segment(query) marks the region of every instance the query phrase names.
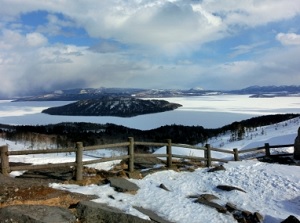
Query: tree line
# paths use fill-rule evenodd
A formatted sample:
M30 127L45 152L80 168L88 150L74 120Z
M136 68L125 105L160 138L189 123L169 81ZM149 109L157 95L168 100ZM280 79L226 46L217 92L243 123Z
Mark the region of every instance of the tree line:
M172 139L172 142L194 145L202 143L205 144L208 139L212 137L216 137L226 133L231 132L233 141L243 139L246 130L250 130L262 126L274 124L300 116L300 114L278 114L274 115L268 115L256 117L241 121L232 123L219 128L211 129L205 128L201 126L167 125L157 128L149 130L140 130L109 123L105 124L101 124L78 122L66 122L57 124L41 125L20 125L16 126L8 125L0 125L0 137L17 142L27 142L28 147L32 147L47 142L57 148L73 147L75 143L79 141L83 142L85 146L110 143L125 141L132 136L138 141L165 142L166 139Z

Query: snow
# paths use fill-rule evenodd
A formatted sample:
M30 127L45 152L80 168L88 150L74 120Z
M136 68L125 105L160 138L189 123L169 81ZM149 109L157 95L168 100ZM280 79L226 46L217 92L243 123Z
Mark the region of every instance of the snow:
M149 218L132 207L139 206L153 211L167 220L180 223L197 223L201 222L226 223L235 222L231 214L219 213L214 209L195 202L187 196L197 194L210 193L219 197L218 203L223 205L228 202L235 204L239 208L254 212L258 212L263 215L265 223L278 223L292 214L300 220L300 166L294 166L263 163L253 159L236 162L233 161L223 164L227 171L207 172L208 168L199 168L192 172L176 172L172 170L161 171L147 176L141 180L133 179L128 180L137 184L140 188L135 195L117 192L108 185L93 185L83 186L53 183L49 185L54 188L85 194L97 195L99 198L92 201L115 206L127 213L146 219ZM274 125L260 127L246 133L244 139L237 141L229 141L231 133L207 140L212 147L220 148L221 143L223 149L237 148L241 150L264 145L267 141L270 145L279 144L293 144L300 124L300 119L297 118ZM21 156L10 157L10 161L17 161L35 163L73 162L75 158L73 153L62 154ZM84 160L91 159L95 156L109 156L113 154L124 154L122 150L103 150L93 153L85 153ZM173 152L179 154L203 156L203 151L174 147ZM238 187L246 191L246 193L236 190L228 192L216 188L219 183ZM25 149L23 144L3 140L0 144L9 144L9 150L15 150ZM95 165L89 165L99 169L109 169L113 166L113 162L108 162ZM293 152L293 147L275 149L275 152ZM159 184L164 184L170 191L159 188ZM220 157L229 158L230 154L224 154L218 153ZM165 148L161 148L155 153L165 153ZM13 176L21 173L13 172ZM115 199L108 198L112 195Z
M295 137L296 139L298 129L300 125L300 117L272 125L259 127L255 130L251 130L251 132L246 132L244 139L235 141L230 141L231 134L230 133L217 137L212 138L203 144L196 145L201 148L205 144L209 144L213 148L218 148L231 151L235 148L239 150L243 150L253 148L264 146L265 143L269 143L271 145L278 145L293 144ZM204 154L203 150L190 149L179 147L172 146L172 154L191 156L199 156L203 158ZM233 155L212 151L212 157L222 159L233 160ZM282 152L293 153L293 147L287 147L281 148L271 149L271 154ZM155 154L164 154L166 149L167 148L163 147L155 151ZM252 154L253 157L256 154Z
M107 123L111 123L137 129L146 130L157 128L161 126L174 124L190 126L202 126L206 128L217 128L231 123L235 121L239 121L262 115L285 113L298 113L300 105L299 97L254 98L250 98L249 95L211 95L209 96L175 97L171 98L159 98L159 99L183 105L183 106L175 110L165 112L143 115L127 118L107 116L64 116L48 115L40 112L43 110L50 107L60 106L72 103L72 101L55 101L13 102L0 100L0 123L4 124L23 125L32 125L53 124L63 122L87 122L103 124ZM148 98L147 100L152 99L158 98Z
M290 215L300 218L300 201L299 197L300 183L300 176L299 167L274 164L261 163L257 161L243 161L224 164L227 171L208 173L206 168L199 168L194 173L186 172L164 171L149 175L141 180L131 180L141 188L136 195L125 194L114 191L109 185L99 186L93 185L82 187L75 185L51 184L53 188L68 190L73 192L98 195L100 197L93 201L107 204L119 208L128 213L140 216L146 218L131 207L134 206L141 206L145 208L150 209L172 222L188 222L192 223L207 222L226 222L230 223L235 221L231 215L219 213L214 209L193 202L193 199L187 198L187 196L196 194L209 193L213 194L220 198L219 203L224 205L227 201L235 204L240 208L253 212L256 211L264 215L265 221L271 223L279 222ZM236 186L245 190L247 193L238 191L225 192L215 188L220 184L224 184ZM158 187L162 183L171 190L169 192ZM115 199L107 198L111 194Z
M300 117L272 125L259 127L255 130L246 133L245 138L242 140L231 142L229 140L230 134L222 136L218 139L211 139L207 142L213 147L225 149L232 150L232 148L237 148L241 150L258 147L262 146L266 143L269 143L271 145L276 145L293 144L295 139L297 135L298 129L300 125ZM283 150L291 153L293 152L293 148L290 147L283 149ZM283 151L279 148L277 149L273 149L273 151Z

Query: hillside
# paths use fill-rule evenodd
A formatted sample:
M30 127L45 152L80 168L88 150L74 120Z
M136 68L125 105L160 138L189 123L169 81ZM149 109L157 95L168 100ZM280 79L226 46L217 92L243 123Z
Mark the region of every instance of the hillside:
M292 215L300 219L299 183L300 177L299 166L262 163L252 158L248 160L225 163L223 171L210 172L211 168L197 168L192 171L183 171L165 170L150 174L140 179L127 179L131 182L136 184L139 188L136 194L120 193L108 184L93 184L82 186L77 184L59 183L50 183L51 188L77 193L96 196L93 201L97 203L105 203L110 206L117 208L128 214L134 215L146 219L150 218L135 208L140 207L153 211L167 222L186 223L197 223L202 222L225 223L237 222L231 212L223 213L213 208L196 201L202 195L209 194L215 197L213 201L221 206L225 206L229 203L240 210L244 210L252 213L257 212L261 214L264 220L259 222L270 223L280 223L285 219ZM266 142L272 144L291 144L296 136L300 121L299 117L288 120L271 125L259 126L252 130L253 137L248 136L241 140L235 141L230 141L231 133L230 131L208 139L208 143L216 147L224 141L223 148L230 150L235 147L240 150L261 145ZM37 164L64 162L71 162L75 159L74 154L57 154L39 155L35 154L31 156L12 157L11 162L25 162ZM86 151L83 158L88 161L96 156L107 157L116 155L120 150L104 150L94 152ZM108 162L89 166L101 170L111 170L115 162ZM21 150L27 147L23 144L17 144L11 141L2 141L9 145L10 150ZM173 151L182 154L197 156L201 155L190 149L180 149L174 148ZM230 185L243 190L226 191L219 189L218 185ZM293 152L293 147L279 148L273 151L274 153L283 152ZM20 172L15 172L11 174L19 176ZM168 190L164 190L160 185L164 185ZM165 147L160 150L165 152Z
M54 107L43 110L42 112L52 115L57 115L80 116L110 116L127 117L131 117L139 115L169 111L177 108L181 106L180 104L170 103L164 100L143 100L130 97L114 97L110 96L108 97L103 97L96 99L83 100L63 106L59 107Z
M81 141L86 145L103 144L126 140L129 136L133 136L136 140L143 141L153 141L162 142L169 138L175 143L182 143L195 145L201 143L206 143L209 138L217 137L226 133L227 132L232 132L234 137L231 138L239 141L249 135L254 135L253 130L260 126L265 126L278 123L294 118L299 117L299 114L278 114L276 115L271 115L261 116L238 122L233 123L220 128L212 129L208 129L201 126L166 125L161 127L149 130L142 130L124 127L124 126L112 124L106 124L84 123L85 122L76 123L66 122L57 124L41 125L34 126L28 125L0 125L0 134L5 135L5 138L9 140L26 142L29 144L38 144L43 143L46 139L57 147L59 148L68 145L72 145L76 142ZM142 148L146 150L148 148Z

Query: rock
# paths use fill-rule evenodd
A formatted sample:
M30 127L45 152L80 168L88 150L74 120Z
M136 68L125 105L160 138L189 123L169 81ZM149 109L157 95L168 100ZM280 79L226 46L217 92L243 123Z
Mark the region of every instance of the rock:
M234 186L224 185L218 185L217 188L223 190L227 191L238 190L243 192L245 193L247 192L242 189Z
M164 219L156 214L156 213L152 211L141 207L133 206L135 209L144 214L148 216L149 216L150 219L155 222L160 223L171 223L171 222Z
M247 218L249 218L252 214L250 211L244 210L240 212L242 213L242 215Z
M202 194L197 198L200 199L201 199L209 201L219 199L218 197L212 194Z
M236 205L233 204L229 202L227 202L225 206L229 212L233 212L238 210L236 206Z
M253 218L255 222L260 222L258 223L262 222L261 223L263 222L263 217L260 213L256 212L254 212L253 217Z
M240 218L242 219L235 219L239 222L237 223L250 223L244 218Z
M225 204L225 206L227 210L231 213L232 213L233 217L240 223L262 223L263 221L263 217L260 213L256 212L252 213L250 211L238 209L237 206L229 202Z
M109 184L110 182L111 187L113 187L119 192L135 192L140 189L139 188L137 185L131 182L126 179L118 177L110 177L112 178L108 178Z
M65 208L51 206L41 205L16 205L12 206L8 206L0 209L0 222L3 223L5 222L10 223L18 222L16 223L28 223L26 222L35 223L51 223L66 222L71 223L76 222L76 218L74 214L69 210Z
M213 172L220 171L224 171L227 169L222 165L215 167L208 170L207 172Z
M108 195L108 197L114 200L115 200L115 197L112 195Z
M197 198L201 195L196 194L194 195L188 195L187 198Z
M163 189L167 191L171 191L163 184L161 184L160 183L159 188Z
M257 212L251 213L250 211L242 210L244 211L238 210L236 210L232 212L233 216L238 222L255 223L263 223L263 219L262 215Z
M102 223L147 223L152 222L147 220L139 218L135 216L124 213L120 210L116 208L105 205L107 204L102 204L89 201L83 201L78 204L76 208L78 217L80 222L91 223L97 222Z
M139 169L143 169L154 168L154 166L158 165L161 164L159 165L164 165L164 162L160 159L156 157L135 157L134 163L135 167L135 168Z
M207 200L202 198L199 198L194 202L198 203L203 204L210 207L215 208L218 212L222 213L226 213L227 211L228 210L224 207L218 204Z
M291 215L286 219L281 222L282 223L300 223L300 219L299 221L295 216Z
M298 129L298 134L296 138L295 137L294 148L294 159L296 160L300 160L300 126Z

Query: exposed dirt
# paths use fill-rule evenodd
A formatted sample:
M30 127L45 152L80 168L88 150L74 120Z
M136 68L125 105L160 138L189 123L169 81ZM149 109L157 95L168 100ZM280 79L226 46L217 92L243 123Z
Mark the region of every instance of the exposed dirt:
M59 178L54 179L50 177L46 178L42 178L37 174L35 178L34 175L29 175L32 177L20 178L15 178L4 176L0 173L0 208L6 206L23 204L40 205L58 206L68 208L73 205L83 200L89 200L97 198L96 196L84 195L56 189L49 187L49 183L59 182L63 183L65 181L58 179ZM91 179L87 179L80 183L85 185L85 181L89 180L91 183ZM87 184L90 182L86 182Z

